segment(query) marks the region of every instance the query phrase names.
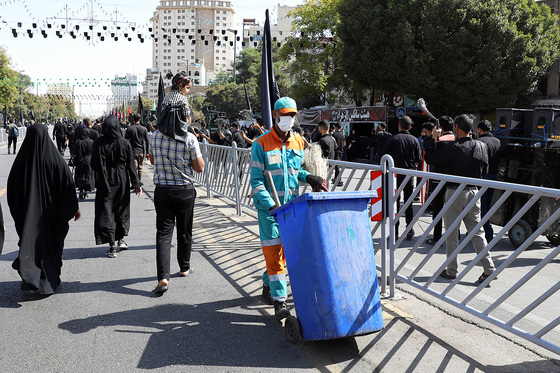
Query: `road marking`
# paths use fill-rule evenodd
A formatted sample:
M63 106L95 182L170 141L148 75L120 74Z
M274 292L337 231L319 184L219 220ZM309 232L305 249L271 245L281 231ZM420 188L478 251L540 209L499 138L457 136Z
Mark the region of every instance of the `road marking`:
M0 191L0 197L1 197L6 193L7 187L6 187L1 190Z

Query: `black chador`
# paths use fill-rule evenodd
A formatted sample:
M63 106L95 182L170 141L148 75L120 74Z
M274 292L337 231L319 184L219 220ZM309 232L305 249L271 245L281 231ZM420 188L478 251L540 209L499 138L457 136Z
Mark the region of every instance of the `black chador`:
M102 124L102 136L94 142L92 157L92 166L96 174L96 190L94 232L97 245L107 243L112 244L128 235L130 224L130 190L138 188L143 184L137 178L131 145L122 135L120 125L115 115L109 115Z
M80 195L84 197L84 193L93 190L95 186L95 181L93 169L91 165L91 160L94 141L89 136L92 131L84 129L77 131L77 137L74 148L75 180L76 187L80 190Z
M10 171L7 186L7 200L19 239L19 254L12 266L22 276L22 289L34 289L43 294L53 294L60 282L64 241L69 229L68 221L78 212L78 204L74 182L71 172L66 162L57 150L49 137L47 128L41 124L36 124L28 128L25 139Z

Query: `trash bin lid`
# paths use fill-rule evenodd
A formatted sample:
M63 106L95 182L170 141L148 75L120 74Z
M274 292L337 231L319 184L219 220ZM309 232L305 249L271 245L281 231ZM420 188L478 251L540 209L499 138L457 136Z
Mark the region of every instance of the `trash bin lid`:
M369 190L367 191L337 192L322 192L306 193L301 195L287 203L272 211L271 210L271 215L275 215L280 211L284 209L289 205L299 203L305 201L337 200L352 199L372 199L378 197L377 191L373 190Z

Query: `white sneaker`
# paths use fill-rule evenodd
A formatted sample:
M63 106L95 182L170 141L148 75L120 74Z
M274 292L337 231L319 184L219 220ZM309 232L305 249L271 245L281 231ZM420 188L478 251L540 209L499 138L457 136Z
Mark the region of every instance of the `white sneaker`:
M118 240L118 244L117 246L120 250L124 250L128 249L128 246L124 240L125 239L120 239L122 240Z

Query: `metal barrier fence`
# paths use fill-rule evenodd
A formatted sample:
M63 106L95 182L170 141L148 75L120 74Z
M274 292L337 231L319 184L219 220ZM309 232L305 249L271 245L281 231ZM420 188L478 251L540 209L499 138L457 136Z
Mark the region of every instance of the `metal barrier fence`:
M6 129L2 127L1 129L0 127L0 146L7 145L8 141L8 134L6 133ZM18 127L19 132L18 137L18 142L22 141L25 137L26 131L27 131L27 127Z
M394 297L396 281L408 284L455 307L560 355L560 312L557 306L560 301L560 274L557 257L560 252L560 246L546 244L540 235L557 228L560 220L560 208L550 208L546 216L540 211L539 223L533 234L529 229L527 238L516 250L504 237L512 228L519 227L527 214L534 214L539 203L560 200L560 190L479 179L473 179L395 168L391 157L383 156L380 166L330 160L327 180L331 181L330 190L354 191L371 189L371 171L381 171L384 184L385 211L383 221L371 224L376 251L381 256L376 268L380 271L380 291ZM196 175L196 181L207 189L208 198L215 192L236 204L238 214L242 214L244 208L254 210L249 179L250 156L247 149L204 144L202 150L206 165L204 173ZM454 228L459 228L463 219L488 189L494 189L494 198L490 210L476 223L469 233L463 228L457 248L448 256L442 249ZM473 250L471 242L486 221L506 207L510 209L514 195L526 198L515 198L512 216L505 219L503 226L478 254ZM474 196L443 232L442 237L432 246L425 243L436 224L465 188L473 190ZM496 270L480 284L475 283L481 272L479 261L493 249ZM432 218L428 210L436 195L445 189L448 183L458 183L458 188L448 188L448 198L439 214ZM455 280L444 279L438 276L454 258L458 258L461 267ZM414 178L417 182L409 198L404 199L401 208L396 208L397 196L403 192L404 185ZM414 201L425 189L427 183L437 181L437 185L422 205ZM408 224L404 224L405 209L413 205L413 220ZM407 234L413 229L422 233L407 241ZM398 221L404 229L398 236L396 226ZM335 166L339 167L338 178L334 178ZM551 236L551 242L558 242L558 236ZM396 177L404 180L400 185L396 184ZM339 180L343 181L343 187L337 186ZM306 185L300 190L306 192Z

